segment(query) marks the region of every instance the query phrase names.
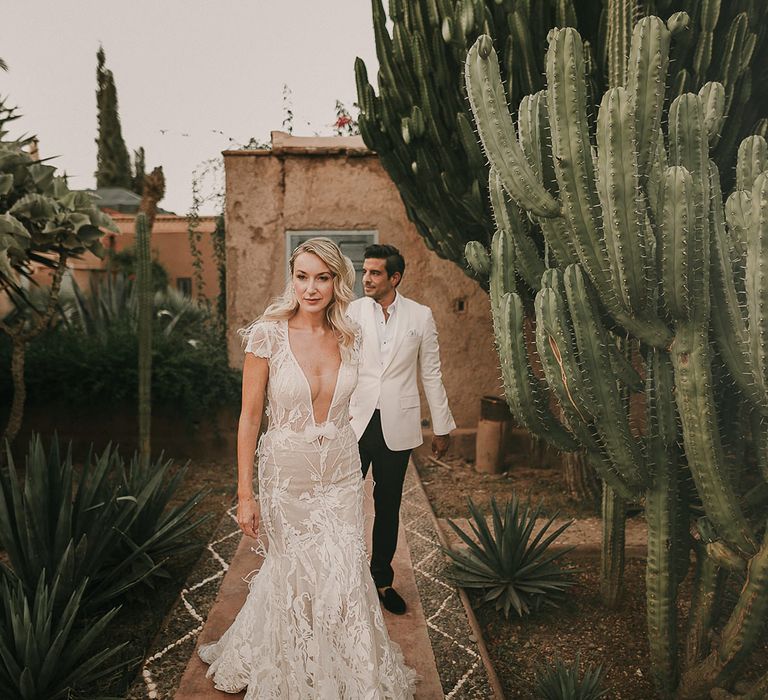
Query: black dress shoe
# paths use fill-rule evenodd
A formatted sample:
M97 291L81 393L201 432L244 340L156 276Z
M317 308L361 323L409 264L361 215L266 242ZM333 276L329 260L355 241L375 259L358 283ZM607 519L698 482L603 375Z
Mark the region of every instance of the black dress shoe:
M391 586L386 588L382 591L377 589L379 597L384 608L390 612L397 615L403 615L406 611L406 604L402 597L391 587Z

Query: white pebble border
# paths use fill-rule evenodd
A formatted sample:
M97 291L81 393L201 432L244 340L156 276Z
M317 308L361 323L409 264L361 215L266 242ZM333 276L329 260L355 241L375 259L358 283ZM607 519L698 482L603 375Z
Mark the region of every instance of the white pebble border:
M181 601L189 616L198 623L194 628L181 637L175 640L163 648L145 659L142 669L142 676L147 692L146 697L150 700L155 700L159 698L157 686L151 671L151 665L162 658L171 650L188 640L196 638L203 629L205 620L194 607L187 598L188 594L218 579L222 579L229 568L229 565L216 550L215 546L228 539L241 533L235 516L235 506L226 511L235 524L235 529L222 537L209 543L206 548L210 553L212 558L219 566L220 570L204 579L183 589L180 594Z

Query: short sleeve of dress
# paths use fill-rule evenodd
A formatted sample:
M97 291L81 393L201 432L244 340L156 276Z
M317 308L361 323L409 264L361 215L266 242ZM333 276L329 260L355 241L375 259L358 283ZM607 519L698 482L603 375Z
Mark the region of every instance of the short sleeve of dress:
M263 322L256 322L252 327L247 337L247 342L245 348L245 352L254 354L258 357L267 358L271 357L272 351L272 337L270 324Z

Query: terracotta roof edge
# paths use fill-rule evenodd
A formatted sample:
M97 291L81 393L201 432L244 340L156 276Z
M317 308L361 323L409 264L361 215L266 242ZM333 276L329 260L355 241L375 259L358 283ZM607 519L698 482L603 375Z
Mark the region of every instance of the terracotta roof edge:
M274 156L278 157L291 156L314 156L345 155L353 157L366 157L377 156L376 151L366 148L338 146L316 147L288 146L282 146L272 149L268 149L250 150L246 149L238 150L226 150L221 152L224 157L257 157Z

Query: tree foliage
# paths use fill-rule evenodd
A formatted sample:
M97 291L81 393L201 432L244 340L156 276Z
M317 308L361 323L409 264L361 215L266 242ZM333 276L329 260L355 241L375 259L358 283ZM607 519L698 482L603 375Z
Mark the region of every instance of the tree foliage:
M133 183L129 153L122 135L118 106L117 91L112 71L106 68L104 48L100 47L97 53L97 85L98 137L96 142L98 146L96 180L98 188L117 187L132 189Z

